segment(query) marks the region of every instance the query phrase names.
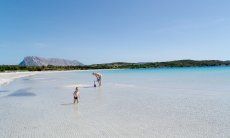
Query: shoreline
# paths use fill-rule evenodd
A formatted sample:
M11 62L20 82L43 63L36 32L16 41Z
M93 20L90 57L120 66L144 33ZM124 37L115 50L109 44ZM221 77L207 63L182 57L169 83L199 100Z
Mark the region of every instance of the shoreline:
M9 84L11 82L15 80L16 79L31 76L39 74L48 73L54 73L71 72L90 72L95 71L112 70L129 70L128 68L125 68L121 69L96 69L80 70L55 70L39 71L12 71L0 72L0 86ZM217 68L221 67L226 68L230 68L230 66L204 66L200 67L172 67L156 68L135 68L130 70L132 70L147 69L145 70L152 69L185 69L196 68L200 69L205 68Z
M55 73L70 72L83 72L87 71L91 72L89 71L104 70L124 70L122 69L94 69L90 70L61 70L45 71L17 71L7 72L9 71L5 72L0 72L0 86L5 85L7 85L16 79L23 78L23 77L27 77L39 74L48 73Z
M30 76L35 75L38 73L36 72L8 72L6 73L0 73L0 86L9 84L11 82L15 80L16 79Z
M47 73L52 72L67 72L82 71L87 71L102 70L120 70L131 69L129 68L118 68L116 69L93 69L79 70L54 70L40 71L31 71L23 70L19 71L21 70L14 71L10 71L0 72L0 74L7 73L20 73L23 72L21 73L28 72L39 72L37 73L42 72L46 73L47 71ZM140 69L144 69L142 68L137 68ZM148 69L152 69L154 68L150 68Z

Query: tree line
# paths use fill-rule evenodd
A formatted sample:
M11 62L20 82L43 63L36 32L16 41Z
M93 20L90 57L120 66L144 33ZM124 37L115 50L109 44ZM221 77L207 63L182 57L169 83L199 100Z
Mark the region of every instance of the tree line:
M80 70L99 69L129 69L148 68L160 68L179 67L200 67L219 66L230 66L230 61L209 60L207 60L197 61L193 60L178 60L176 61L160 62L156 62L136 63L132 63L118 62L101 64L97 64L81 66L54 66L50 65L46 66L30 66L10 65L0 65L0 72L11 71L41 71L64 70Z

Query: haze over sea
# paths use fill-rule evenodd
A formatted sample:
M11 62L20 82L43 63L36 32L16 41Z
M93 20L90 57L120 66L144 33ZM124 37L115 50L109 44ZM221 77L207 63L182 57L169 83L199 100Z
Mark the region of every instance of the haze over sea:
M177 68L122 70L98 70L103 76L103 86L100 88L92 88L94 77L90 74L94 71L76 71L64 72L42 73L27 77L17 79L9 84L0 87L0 138L19 137L25 138L56 137L74 137L78 136L105 137L114 137L118 136L122 137L172 137L211 138L230 137L230 67L204 67L202 68ZM79 104L72 104L72 94L76 85L80 86L80 91L81 95Z

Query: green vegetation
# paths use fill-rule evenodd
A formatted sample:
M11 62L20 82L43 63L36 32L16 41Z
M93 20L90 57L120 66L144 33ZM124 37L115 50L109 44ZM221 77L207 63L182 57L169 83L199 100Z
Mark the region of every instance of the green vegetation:
M9 71L42 71L61 70L79 70L98 69L129 69L148 68L156 68L175 67L199 67L218 66L230 66L230 61L209 60L198 61L192 60L178 60L176 61L163 62L159 62L137 63L129 63L121 62L102 64L98 64L82 66L54 66L50 65L46 66L29 66L9 65L1 65L0 68L0 72Z

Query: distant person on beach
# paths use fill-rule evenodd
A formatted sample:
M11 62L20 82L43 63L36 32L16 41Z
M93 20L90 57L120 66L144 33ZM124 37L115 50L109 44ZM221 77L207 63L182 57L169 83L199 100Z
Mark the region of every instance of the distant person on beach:
M78 88L77 86L73 94L74 100L73 104L74 103L77 101L77 103L79 103L80 93Z
M100 87L102 84L102 75L98 73L93 72L92 75L94 75L96 78L99 85Z

